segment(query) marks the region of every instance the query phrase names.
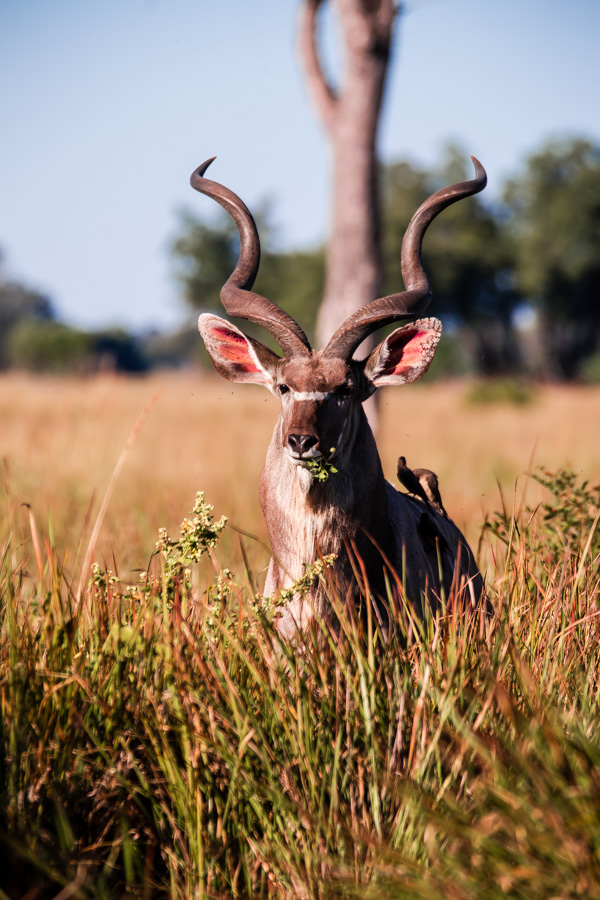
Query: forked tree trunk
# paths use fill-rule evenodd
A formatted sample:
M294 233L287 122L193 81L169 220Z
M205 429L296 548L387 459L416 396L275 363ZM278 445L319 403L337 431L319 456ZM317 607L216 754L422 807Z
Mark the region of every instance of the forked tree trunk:
M382 290L382 273L377 182L377 134L395 20L399 6L392 0L336 0L344 46L344 67L343 83L335 89L327 81L319 55L317 22L319 10L327 0L303 0L300 27L300 48L310 92L331 144L333 156L333 189L331 231L328 243L325 290L317 321L317 345L323 348L337 327L353 312L379 296Z

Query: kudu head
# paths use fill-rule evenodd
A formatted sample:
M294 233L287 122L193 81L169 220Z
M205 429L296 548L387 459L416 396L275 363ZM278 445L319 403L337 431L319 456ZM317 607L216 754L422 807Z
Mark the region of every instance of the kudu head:
M361 403L380 386L409 383L421 377L429 367L441 334L441 323L435 318L417 319L394 330L362 361L352 357L365 338L381 327L403 319L414 319L425 310L431 299L431 290L421 259L421 243L427 227L442 210L458 200L483 190L487 176L479 161L472 156L476 178L441 190L427 199L415 213L405 233L401 251L401 265L406 291L374 300L354 313L338 328L323 351L313 351L304 332L284 310L251 289L258 271L260 256L259 240L253 217L241 199L224 186L203 177L213 158L202 164L191 176L191 186L216 200L233 218L240 235L241 249L237 265L220 293L225 312L262 326L273 335L283 350L283 359L227 321L212 314L200 314L198 326L216 371L230 381L265 384L282 402L281 429L282 449L292 464L305 465L309 460L328 459L349 449L358 418L364 416Z

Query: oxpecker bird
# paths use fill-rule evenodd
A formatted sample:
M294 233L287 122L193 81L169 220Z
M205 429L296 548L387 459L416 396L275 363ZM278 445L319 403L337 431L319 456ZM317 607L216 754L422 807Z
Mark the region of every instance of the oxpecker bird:
M439 510L446 519L448 515L443 505L439 487L439 483L437 475L431 470L423 468L416 468L412 470L407 467L405 457L401 456L398 461L398 468L397 472L400 482L412 493L422 498Z
M399 481L408 492L422 499L428 507L430 505L430 501L424 488L415 472L407 466L405 456L400 456L398 460L397 469L397 476Z

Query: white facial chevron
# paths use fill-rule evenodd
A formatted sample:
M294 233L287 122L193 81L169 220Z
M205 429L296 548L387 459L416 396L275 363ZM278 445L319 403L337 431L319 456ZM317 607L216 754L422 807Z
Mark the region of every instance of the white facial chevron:
M331 392L320 392L316 391L310 392L302 392L291 390L290 392L295 400L302 401L308 401L325 400L331 396Z

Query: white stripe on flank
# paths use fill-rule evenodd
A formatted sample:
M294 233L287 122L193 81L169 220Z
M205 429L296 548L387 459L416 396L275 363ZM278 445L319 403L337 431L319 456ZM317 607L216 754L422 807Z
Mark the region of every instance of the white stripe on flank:
M318 400L325 400L331 396L331 392L320 392L316 391L312 392L300 392L292 390L291 392L295 400L303 401Z

